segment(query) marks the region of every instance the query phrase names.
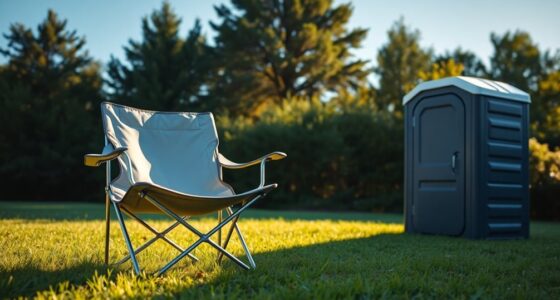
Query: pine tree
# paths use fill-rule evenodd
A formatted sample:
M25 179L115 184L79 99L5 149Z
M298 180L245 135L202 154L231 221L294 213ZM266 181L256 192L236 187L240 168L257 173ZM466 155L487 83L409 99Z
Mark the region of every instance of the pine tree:
M377 61L378 65L374 72L379 76L379 87L377 96L378 108L391 111L398 117L402 117L402 97L421 81L420 72L429 72L431 65L432 50L428 49L424 49L419 45L420 33L418 30L411 30L405 24L403 19L399 19L387 33L388 41L379 51L377 57Z
M9 62L0 69L0 118L5 126L0 126L0 180L11 189L4 191L6 196L15 199L55 199L59 200L82 194L83 187L92 183L92 174L83 168L81 158L86 151L91 151L99 147L101 143L100 122L97 108L101 99L101 77L98 64L92 61L84 47L86 41L75 32L66 29L67 22L58 18L55 12L49 10L47 18L37 27L36 32L20 24L11 25L8 34L3 35L9 42L1 52Z
M365 68L367 61L352 58L351 50L360 46L368 31L360 28L351 30L347 29L347 24L352 14L352 6L348 4L333 6L332 0L232 0L232 7L221 5L215 8L221 22L211 24L217 33L215 40L216 59L219 68L210 90L221 106L233 112L251 115L258 114L259 108L269 103L278 103L289 97L326 97L326 92L357 89L362 86L369 71Z
M204 85L207 79L208 65L204 55L207 49L201 30L200 22L196 20L194 26L189 32L185 40L179 37L179 28L182 20L173 12L172 8L168 2L164 2L160 10L154 11L149 18L145 16L142 20L142 42L130 40L128 46L124 47L127 62L126 64L113 57L108 66L108 85L110 89L109 97L113 101L156 110L198 110L204 103Z

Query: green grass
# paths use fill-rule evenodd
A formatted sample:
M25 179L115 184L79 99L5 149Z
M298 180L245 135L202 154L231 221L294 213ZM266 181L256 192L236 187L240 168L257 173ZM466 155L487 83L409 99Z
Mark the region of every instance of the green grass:
M254 253L257 269L245 272L229 261L219 266L215 262L216 251L205 244L194 253L202 260L193 264L186 259L160 278L147 275L137 278L131 274L130 265L108 270L103 265L103 206L92 204L24 204L0 202L0 298L25 297L52 298L133 298L159 297L200 298L305 298L312 299L335 298L449 298L560 299L560 224L532 222L530 240L492 241L477 241L446 237L404 234L400 216L375 214L250 211L240 225ZM140 265L149 272L157 269L165 260L174 256L179 252L159 241L154 248L139 255ZM126 253L119 229L114 221L112 228L111 256L114 261ZM137 244L152 237L150 232L131 222L128 228ZM194 236L179 228L170 234L173 239L185 246L194 240ZM216 219L207 217L193 220L193 225L209 229ZM151 222L160 228L172 223L159 217L153 217ZM230 247L235 254L243 254L235 239Z

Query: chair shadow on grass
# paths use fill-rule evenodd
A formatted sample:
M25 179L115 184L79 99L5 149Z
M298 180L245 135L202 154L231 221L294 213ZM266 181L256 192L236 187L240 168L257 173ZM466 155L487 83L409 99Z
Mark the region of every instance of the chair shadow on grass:
M105 274L107 271L106 267L102 264L92 262L88 262L66 268L54 270L44 270L32 264L28 264L8 271L0 269L0 298L30 297L34 296L37 292L52 289L57 290L60 284L66 282L78 285L83 284L97 273L100 274Z
M488 279L493 279L503 271L503 266L492 267L496 260L503 260L497 253L504 253L514 247L526 245L529 241L525 240L507 241L496 243L491 241L459 239L452 237L429 235L415 235L403 233L382 233L374 236L322 243L255 254L254 258L257 264L257 270L243 271L232 263L223 266L223 271L213 279L179 291L176 296L180 298L198 298L208 294L227 295L232 291L238 291L243 297L248 295L252 298L268 298L271 292L279 298L329 299L350 298L358 299L426 296L430 298L442 298L436 294L445 290L435 290L434 283L455 290L460 294L473 295L477 294L477 287L465 285L466 281L479 277L489 276ZM515 258L530 263L532 257L525 255L519 255ZM499 283L504 286L515 284L504 279ZM488 266L486 270L480 266Z
M353 279L374 278L385 273L394 271L394 263L397 257L403 255L401 250L407 242L408 234L384 233L374 236L314 244L254 254L253 257L257 265L257 270L243 271L231 262L224 262L222 273L212 280L179 292L178 294L187 298L201 296L211 292L228 291L240 288L258 298L265 296L268 290L280 289L303 292L296 297L305 298L332 298L347 297L346 294L335 295L331 294L321 296L316 292L327 292L316 289L329 289L330 285L336 286L347 280ZM391 259L386 259L385 255L393 255ZM306 290L311 294L305 295Z
M305 276L311 282L300 282L309 285L316 284L315 280L324 281L326 278L343 274L358 274L368 272L380 272L374 268L369 269L373 264L364 263L375 256L377 252L396 252L404 241L399 234L383 234L371 237L338 241L277 250L269 252L257 253L253 255L257 265L257 270L244 271L233 263L226 259L222 262L218 276L203 283L178 291L178 295L198 297L214 291L234 289L241 289L247 292L256 287L246 287L245 284L260 282L261 285L272 284L282 284L294 281L294 276ZM47 291L52 289L56 292L60 284L68 282L72 285L84 285L94 277L96 273L102 275L107 275L107 267L100 263L83 263L72 267L52 271L45 271L33 265L27 265L10 271L0 270L0 296L9 298L24 296L30 297L41 291ZM130 273L128 262L121 268L112 270L110 281L114 279L119 273ZM186 271L197 266L190 264L178 264L174 269L179 272ZM269 283L263 283L262 278L268 278Z
M256 270L244 271L228 260L224 260L218 271L205 274L206 270L190 263L182 263L172 268L173 273L198 274L194 285L172 290L175 297L193 299L206 298L210 295L233 295L232 298L247 296L254 298L266 297L270 293L283 298L368 298L391 297L392 293L398 292L402 295L420 295L433 292L429 284L416 282L410 278L422 281L434 280L443 284L451 276L458 282L463 282L465 276L480 269L480 264L485 265L490 264L497 258L492 254L482 254L489 250L499 252L510 248L514 245L525 244L529 241L511 241L499 243L488 241L475 241L438 236L426 236L395 233L382 233L374 236L321 243L257 253L253 255L257 266ZM0 270L0 297L34 296L38 291L53 289L57 291L58 285L67 281L74 285L83 286L94 278L96 272L101 275L107 274L107 269L103 264L85 263L70 268L53 271L45 271L33 266L27 266L8 272ZM117 275L125 272L130 274L130 266L128 262L121 268L115 269L108 280L113 281ZM480 255L478 265L467 266L467 259L473 255ZM444 270L438 273L438 278L426 279L425 274L434 273L434 268ZM9 276L13 277L11 284L7 285ZM518 257L518 259L530 260L530 257ZM467 289L462 292L476 293Z

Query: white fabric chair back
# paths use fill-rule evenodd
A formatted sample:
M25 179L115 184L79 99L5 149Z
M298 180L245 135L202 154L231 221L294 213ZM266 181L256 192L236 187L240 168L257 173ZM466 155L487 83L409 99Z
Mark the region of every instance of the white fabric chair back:
M148 111L106 102L101 105L104 128L107 139L115 147L128 147L127 153L131 161L133 181L154 184L169 189L187 194L205 196L229 196L234 194L230 186L224 183L220 177L220 168L217 157L218 138L212 113L166 112ZM119 160L121 167L121 175L111 183L111 188L116 197L121 199L132 183L127 176L128 166L125 158L121 156Z

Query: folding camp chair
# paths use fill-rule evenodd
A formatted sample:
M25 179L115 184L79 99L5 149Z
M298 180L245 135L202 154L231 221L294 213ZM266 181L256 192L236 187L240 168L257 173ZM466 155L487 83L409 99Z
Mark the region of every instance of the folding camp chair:
M125 242L129 254L115 264L119 264L131 260L135 273L140 274L140 269L136 256L156 241L161 239L178 250L179 254L157 272L159 276L187 256L194 260L193 250L202 243L206 243L218 250L218 261L224 255L246 270L256 266L237 222L241 213L277 186L277 184L265 185L265 165L266 161L283 159L287 155L277 151L247 163L234 163L218 152L218 138L212 113L164 112L150 111L104 102L101 107L105 136L105 145L102 154L87 154L84 158L85 166L99 166L106 163L106 214L105 264L109 262L110 205L114 208ZM222 180L222 167L236 169L252 166L260 163L260 183L257 188L237 195L231 187ZM156 236L139 247L134 248L129 236L123 216L123 212L152 232ZM183 248L170 239L166 235L180 224L199 237L190 247ZM204 234L188 222L187 217L218 212L218 225ZM161 213L170 216L176 222L162 231L157 230L140 218L139 213ZM246 264L226 250L233 231L237 234L250 266ZM121 172L113 181L111 177L111 162L114 158L118 160ZM232 223L222 244L221 230L227 223ZM210 238L217 233L218 241L214 241ZM227 217L223 218L222 213L225 209ZM239 207L234 211L234 206Z

